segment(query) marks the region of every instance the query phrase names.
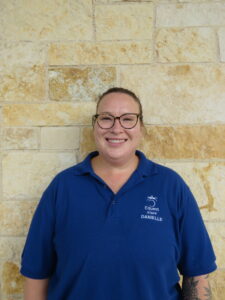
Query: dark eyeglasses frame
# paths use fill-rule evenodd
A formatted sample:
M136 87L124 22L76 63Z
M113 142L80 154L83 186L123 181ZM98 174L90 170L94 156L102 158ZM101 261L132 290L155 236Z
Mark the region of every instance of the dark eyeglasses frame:
M140 116L140 114L134 113L125 113L118 117L116 117L110 114L104 114L110 116L114 119L112 126L108 128L104 128L100 126L98 122L98 117L102 114L97 114L93 115L92 119L92 123L93 127L96 121L97 121L98 126L102 129L109 129L113 128L114 124L115 124L115 120L118 119L120 124L122 128L126 129L130 129L134 128L137 124L138 120ZM137 116L137 120L134 126L128 128L124 127L121 123L120 118L124 116L125 115L135 115Z

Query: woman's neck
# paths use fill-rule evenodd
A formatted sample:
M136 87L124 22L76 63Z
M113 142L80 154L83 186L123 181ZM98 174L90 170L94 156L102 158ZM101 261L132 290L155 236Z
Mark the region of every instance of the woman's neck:
M115 175L119 173L131 173L137 168L139 161L139 160L138 156L134 154L130 159L126 159L128 160L122 162L117 160L116 161L114 160L110 161L105 159L100 153L99 155L93 158L92 161L92 166L94 171L98 173L99 172L107 172L108 174Z
M130 160L125 163L116 164L109 161L104 160L101 156L102 155L97 155L99 156L94 157L91 162L94 171L110 188L115 194L119 191L121 187L125 184L132 174L136 169L138 165L139 160L138 156L134 155Z

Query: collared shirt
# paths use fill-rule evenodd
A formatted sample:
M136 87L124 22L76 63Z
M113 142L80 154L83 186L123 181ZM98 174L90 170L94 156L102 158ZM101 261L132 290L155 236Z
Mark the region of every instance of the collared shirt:
M93 152L82 162L58 174L49 185L42 197L33 218L23 253L21 272L24 276L36 279L49 278L48 299L53 300L169 300L181 299L178 270L184 276L195 276L210 273L216 269L215 258L211 243L196 202L189 188L180 176L170 169L150 161L138 150L139 165L128 180L116 194L111 190L103 180L94 173L91 164L91 159L99 153Z

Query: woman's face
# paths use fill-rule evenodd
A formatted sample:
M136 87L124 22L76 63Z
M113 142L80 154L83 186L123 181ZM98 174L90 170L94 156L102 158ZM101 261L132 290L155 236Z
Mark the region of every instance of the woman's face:
M104 129L100 128L96 121L94 125L94 136L97 149L100 155L106 160L111 162L114 161L120 162L122 163L127 161L133 157L138 146L142 135L142 130L139 118L135 127L131 129L124 129L120 124L118 119L116 119L113 127L109 129ZM100 101L98 109L97 114L108 113L114 117L118 117L126 113L135 113L139 114L139 106L137 102L130 96L126 94L122 93L109 93Z

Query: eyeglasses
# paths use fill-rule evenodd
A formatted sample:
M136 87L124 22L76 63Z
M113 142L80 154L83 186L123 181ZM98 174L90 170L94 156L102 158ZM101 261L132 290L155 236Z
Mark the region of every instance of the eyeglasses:
M93 116L92 120L94 126L95 121L97 121L98 126L103 129L109 129L113 127L115 123L115 120L118 119L121 126L125 129L131 129L135 127L138 121L138 119L140 115L135 113L127 113L122 115L118 117L115 117L110 114L104 113L100 114L97 114Z

